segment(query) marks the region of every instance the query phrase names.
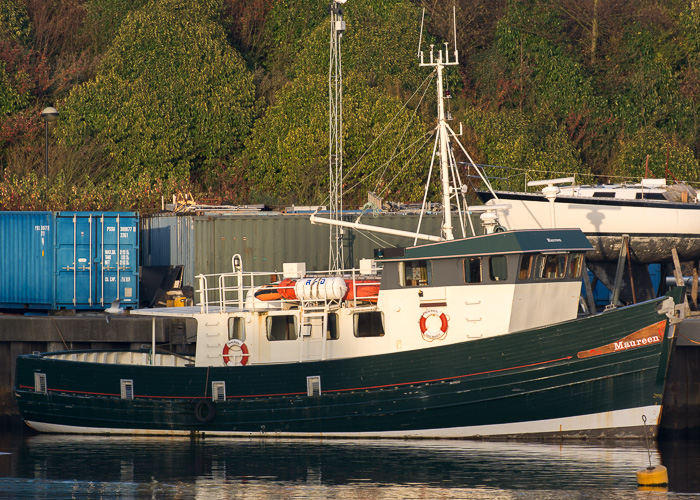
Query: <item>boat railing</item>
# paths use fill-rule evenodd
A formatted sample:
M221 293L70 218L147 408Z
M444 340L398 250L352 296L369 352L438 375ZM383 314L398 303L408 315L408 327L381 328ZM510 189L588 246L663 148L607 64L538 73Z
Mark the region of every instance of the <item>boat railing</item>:
M219 313L229 308L235 308L256 310L260 309L281 308L287 304L291 305L308 304L312 302L320 303L333 301L320 293L305 297L295 297L295 284L299 280L330 278L343 278L348 291L342 299L335 298L335 302L344 302L354 306L365 304L376 304L378 297L379 279L377 275L367 275L366 271L354 268L340 271L321 271L305 272L302 276L288 277L278 272L244 272L240 264L231 272L212 274L201 274L196 277L198 284L197 292L199 300L197 304L202 313L213 312L213 308L218 308Z

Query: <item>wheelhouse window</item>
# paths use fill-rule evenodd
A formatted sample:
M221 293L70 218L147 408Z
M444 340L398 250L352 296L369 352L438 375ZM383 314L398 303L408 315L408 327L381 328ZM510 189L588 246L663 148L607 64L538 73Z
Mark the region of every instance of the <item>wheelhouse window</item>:
M482 283L481 257L471 257L469 258L465 258L463 262L464 270L464 279L465 283Z
M430 261L424 260L418 260L414 261L399 262L399 277L401 286L424 286L431 285L432 281L432 265Z
M529 280L531 275L533 264L534 258L534 254L524 254L521 259L518 277L520 281L524 281Z
M271 341L296 340L298 335L297 332L296 317L292 315L276 315L274 316L268 316L266 321L267 331L267 339Z
M507 256L491 256L489 259L489 276L492 281L503 281L508 279Z
M379 311L370 311L368 312L362 312L354 315L354 335L359 338L374 337L381 337L385 335L384 328L383 314Z
M568 274L570 278L580 278L582 271L584 258L582 253L575 253L570 255L568 268L569 272Z
M228 321L228 337L230 341L236 339L245 342L246 338L245 333L245 318L241 317L231 317Z
M566 273L567 254L541 254L537 256L536 270L535 279L562 279Z

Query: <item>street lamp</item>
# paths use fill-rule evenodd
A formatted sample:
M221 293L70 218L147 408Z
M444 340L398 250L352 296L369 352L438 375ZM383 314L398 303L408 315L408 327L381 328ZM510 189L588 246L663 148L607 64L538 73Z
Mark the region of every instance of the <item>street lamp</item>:
M48 145L49 123L54 121L58 119L58 113L56 109L52 107L45 107L42 111L40 116L44 119L45 123L45 176L48 184Z

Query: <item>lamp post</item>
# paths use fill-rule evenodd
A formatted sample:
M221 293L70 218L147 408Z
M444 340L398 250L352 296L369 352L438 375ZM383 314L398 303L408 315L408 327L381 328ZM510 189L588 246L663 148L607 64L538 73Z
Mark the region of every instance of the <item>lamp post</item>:
M49 123L54 121L58 119L58 113L56 109L52 107L45 107L42 111L40 115L45 121L45 174L47 185L48 183L48 145Z

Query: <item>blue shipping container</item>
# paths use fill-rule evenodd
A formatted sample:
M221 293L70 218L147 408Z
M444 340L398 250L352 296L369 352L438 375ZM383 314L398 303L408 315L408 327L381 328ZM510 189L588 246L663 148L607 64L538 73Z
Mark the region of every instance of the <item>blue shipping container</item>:
M134 212L0 212L0 234L3 254L0 258L0 307L16 309L104 309L118 298L122 307L137 308L139 300L139 214Z
M41 309L52 309L54 305L54 271L55 267L54 246L54 212L0 212L0 307L11 308L26 306Z

